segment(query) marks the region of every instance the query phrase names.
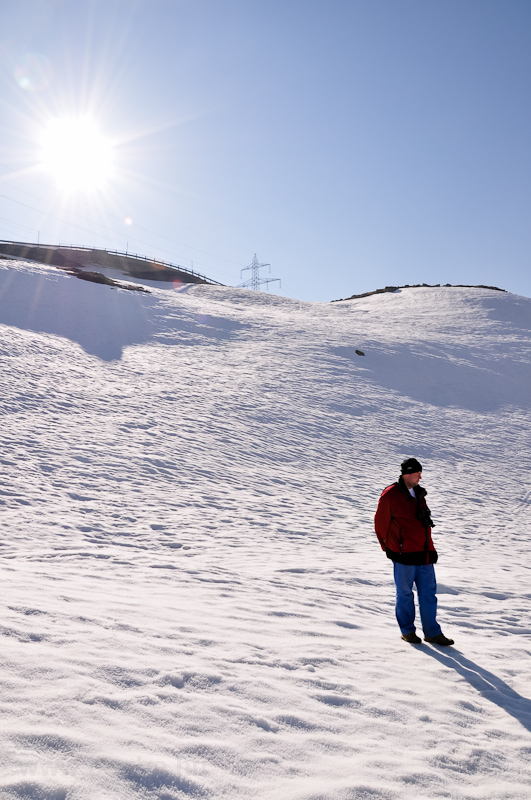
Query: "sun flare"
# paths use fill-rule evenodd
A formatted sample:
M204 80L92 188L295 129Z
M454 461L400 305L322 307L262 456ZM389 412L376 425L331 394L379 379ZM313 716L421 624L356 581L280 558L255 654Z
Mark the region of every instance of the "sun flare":
M41 164L44 169L53 176L62 189L70 192L81 191L90 191L102 187L111 175L111 143L100 134L94 122L89 119L79 118L77 119L54 119L50 121L42 136Z

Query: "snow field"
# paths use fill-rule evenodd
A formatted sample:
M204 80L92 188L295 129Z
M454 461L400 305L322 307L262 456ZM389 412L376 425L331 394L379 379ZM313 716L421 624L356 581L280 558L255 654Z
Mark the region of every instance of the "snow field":
M2 554L3 584L1 695L4 747L0 755L0 797L54 800L203 797L308 800L528 798L531 773L531 706L527 681L530 651L529 524L531 299L479 289L416 289L336 304L306 304L244 290L200 286L143 295L79 281L49 267L0 261L0 349L2 360ZM444 631L457 640L454 649L405 646L394 620L391 566L376 542L371 522L380 491L395 479L401 459L414 454L425 464L424 481L436 525L440 619Z

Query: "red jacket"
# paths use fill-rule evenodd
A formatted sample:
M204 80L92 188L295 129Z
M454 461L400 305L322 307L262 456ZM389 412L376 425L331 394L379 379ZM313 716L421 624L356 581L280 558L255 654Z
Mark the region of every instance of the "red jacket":
M381 495L375 517L375 531L382 548L390 559L399 563L416 565L436 563L438 558L431 536L431 527L426 527L419 517L426 514L429 521L429 510L425 501L426 490L419 486L415 487L416 501L410 494L402 479L387 488Z

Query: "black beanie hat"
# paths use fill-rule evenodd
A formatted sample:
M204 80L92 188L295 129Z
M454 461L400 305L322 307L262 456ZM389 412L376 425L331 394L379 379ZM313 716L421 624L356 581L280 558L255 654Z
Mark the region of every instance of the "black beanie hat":
M401 467L401 475L414 473L418 472L422 472L422 466L418 460L414 458L408 458L402 462Z

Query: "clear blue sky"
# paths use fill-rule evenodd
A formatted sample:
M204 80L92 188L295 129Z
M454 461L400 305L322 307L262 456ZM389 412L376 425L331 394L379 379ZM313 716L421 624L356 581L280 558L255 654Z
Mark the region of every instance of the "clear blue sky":
M4 0L0 6L0 239L73 243L128 250L190 266L225 284L235 284L255 252L283 282L280 294L307 300L328 300L397 283L485 283L531 297L531 90L531 0ZM50 117L92 115L103 134L114 141L115 174L103 191L65 196L48 174L38 169L40 133Z

